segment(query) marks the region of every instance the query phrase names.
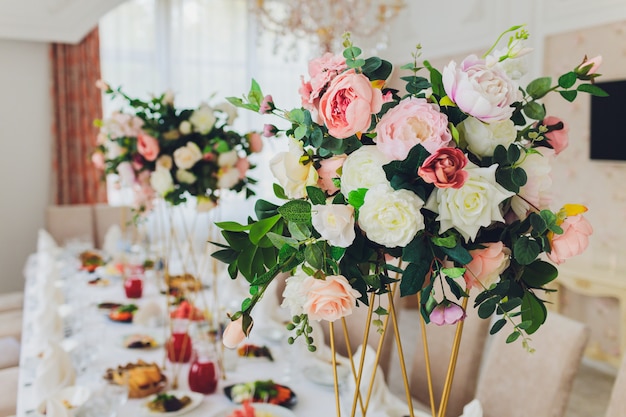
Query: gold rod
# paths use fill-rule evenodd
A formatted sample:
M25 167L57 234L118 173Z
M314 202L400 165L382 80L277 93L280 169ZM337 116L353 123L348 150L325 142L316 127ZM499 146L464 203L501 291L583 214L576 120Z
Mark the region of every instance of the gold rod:
M382 333L377 345L376 354L374 364L374 368L372 372L368 389L368 394L367 394L365 407L366 409L369 407L369 403L371 398L371 392L373 388L374 383L379 362L385 335L389 320L389 315L387 315L383 324Z
M346 347L348 352L348 356L352 372L353 378L356 384L357 378L357 374L353 359L351 344L346 322L345 317L341 317L344 336L346 343ZM365 410L362 398L359 394L358 400L359 398L359 404L363 413L364 408Z
M464 320L462 320L457 323L457 327L453 344L450 360L443 391L440 404L438 417L444 417L446 412L448 402L450 393L459 352ZM468 297L464 297L462 304L463 311L466 311L468 301Z
M334 388L336 403L336 413L337 417L341 417L341 413L339 393L339 384L337 372L336 352L334 332L334 323L331 321L329 321L330 344L332 355L331 361L332 360L334 383Z
M357 399L360 394L360 384L364 366L365 354L365 348L367 344L371 322L375 294L372 292L370 299L366 324L365 331L363 337L363 342L361 348L361 353L356 384L351 413L351 417L354 417L356 414L356 409ZM367 409L363 409L363 415L366 415Z
M417 295L418 311L420 319L420 323L421 331L424 353L425 363L427 378L427 382L429 395L429 400L431 408L432 417L436 417L437 415L435 405L432 374L430 364L430 358L427 337L426 328L426 324L424 318L421 313L421 291L418 291Z

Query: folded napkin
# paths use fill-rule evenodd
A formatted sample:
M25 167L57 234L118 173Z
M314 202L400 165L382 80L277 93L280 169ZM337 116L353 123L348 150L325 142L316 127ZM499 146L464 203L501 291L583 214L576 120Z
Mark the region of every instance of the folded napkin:
M57 304L53 302L45 302L40 304L38 310L34 313L32 321L32 335L33 339L30 344L37 345L42 345L49 341L60 342L63 337L63 321L59 313Z
M58 245L54 239L49 232L44 229L39 229L38 233L37 246L37 253L44 252L50 252L55 253L59 251Z
M481 404L478 399L474 399L473 401L464 406L463 413L460 417L483 417L483 410Z
M46 414L45 412L46 417L69 417L73 416L72 411L65 406L60 400L51 398L46 400Z
M42 402L50 396L63 388L74 384L76 376L76 374L71 362L70 356L61 347L58 343L48 341L48 345L44 351L43 358L37 367L35 380L33 384L34 394L37 403Z
M103 251L114 259L117 259L124 250L122 246L123 234L121 229L119 225L113 223L108 229L104 237L102 249Z
M159 304L155 301L149 301L139 306L137 311L133 315L133 323L137 325L149 327L156 327L161 325L164 323L165 319L163 310Z

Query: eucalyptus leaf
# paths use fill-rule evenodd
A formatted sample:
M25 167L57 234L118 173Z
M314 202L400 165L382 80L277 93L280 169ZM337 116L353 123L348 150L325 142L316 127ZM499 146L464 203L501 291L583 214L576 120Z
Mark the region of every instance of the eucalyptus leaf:
M489 332L492 335L496 334L498 331L502 329L507 322L506 319L500 318L502 319L498 319L492 326Z
M540 252L540 248L539 244L535 241L526 236L521 236L513 245L513 251L514 257L517 262L522 265L528 265L534 261L539 256Z
M317 205L324 205L326 202L326 196L324 192L320 188L313 186L307 186L306 188L307 194L312 204Z
M547 316L547 310L543 302L536 297L532 292L525 292L522 302L522 321L530 321L532 324L525 329L526 333L531 334L535 332L545 321Z
M546 115L546 111L544 105L537 102L532 101L524 105L523 108L524 114L528 117L535 120L543 120Z
M550 90L552 81L551 77L541 77L530 82L526 89L527 93L534 99L539 99L546 95Z
M594 96L601 97L607 97L608 93L601 88L595 85L591 84L581 84L577 87L577 91L584 92L588 93Z
M569 90L565 91L559 91L559 94L565 99L569 102L573 102L576 99L577 95L577 91L575 90Z
M263 219L253 223L250 231L249 238L253 244L257 245L263 236L264 237L281 218L280 214L275 216Z
M293 222L311 224L311 205L308 201L302 200L290 200L282 206L278 208L278 212L288 221Z
M284 245L288 245L298 250L299 244L298 240L291 237L286 237L275 233L269 232L267 236L275 247L281 249Z
M572 87L575 83L577 79L576 73L571 71L565 74L564 74L559 77L558 83L561 88L568 89Z

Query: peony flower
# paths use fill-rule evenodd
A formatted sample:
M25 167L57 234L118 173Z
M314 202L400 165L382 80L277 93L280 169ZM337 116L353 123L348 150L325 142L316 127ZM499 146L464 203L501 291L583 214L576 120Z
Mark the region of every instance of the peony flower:
M228 125L232 125L234 122L238 115L237 108L231 104L227 102L221 102L214 107L214 110L220 111L227 116L226 123Z
M458 67L456 62L452 61L443 69L442 78L444 88L449 98L464 112L484 122L489 122L505 120L510 118L514 109L510 106L520 98L518 87L499 66L488 67L484 59L479 59L474 55L470 55Z
M548 258L557 265L562 263L567 259L580 254L586 250L589 242L589 237L593 232L592 226L582 214L567 217L560 226L563 230L563 234L550 234L548 237L551 244L551 252L547 254Z
M468 161L466 156L459 148L445 148L439 149L425 160L422 165L418 170L418 174L425 182L434 184L438 188L460 188L465 182L469 175L464 169Z
M502 145L506 148L515 141L517 134L514 123L510 120L497 121L487 124L473 117L468 117L461 123L457 127L463 138L467 144L467 149L475 155L479 157L492 157L495 149L498 145Z
M239 174L238 178L241 180L245 178L248 170L250 169L250 163L248 159L246 158L238 158L237 162L235 163L235 167Z
M347 198L350 192L359 188L371 188L376 185L381 184L388 184L385 172L382 167L390 161L387 156L378 150L376 146L370 145L366 145L348 155L342 166L341 185L341 192Z
M207 105L209 104L203 103L198 109L194 110L189 119L189 122L194 126L194 130L204 135L208 134L213 128L215 124L216 120L213 109Z
M157 139L143 132L137 136L137 149L138 153L144 157L148 161L154 161L158 157L160 148L159 143Z
M333 246L346 248L351 245L355 238L354 219L354 209L352 206L340 204L333 204L329 205L312 205L312 225L319 234Z
M501 273L508 268L510 261L511 250L505 246L502 242L490 242L481 244L486 247L468 251L472 257L472 261L465 266L466 270L464 277L468 289L477 288L480 290L487 289L494 283L498 281Z
M343 154L341 155L333 156L330 158L320 160L320 166L317 170L319 178L318 181L318 186L329 194L333 194L339 190L332 179L339 178L338 170L343 167L342 166L348 155Z
M174 191L174 184L173 179L169 170L159 167L157 167L155 171L153 171L150 177L150 183L155 192L162 197L166 195L170 192Z
M259 107L259 113L262 114L270 114L275 108L272 96L270 95L266 95L263 99Z
M283 188L287 196L293 199L302 198L306 196L306 186L315 185L319 179L313 163L311 161L304 163L300 161L304 153L301 142L294 139L290 139L288 152L277 153L270 161L270 170Z
M171 170L173 166L173 161L171 156L167 155L161 155L156 161L156 167L161 167L168 170Z
M303 306L303 311L308 315L310 320L322 320L333 321L352 314L352 310L356 307L356 299L361 295L358 291L352 288L347 279L342 275L330 275L323 279L316 279L312 277L307 277L304 283L306 290L306 301Z
M551 174L555 151L552 149L543 147L540 154L538 153L522 154L517 165L525 170L527 177L527 181L525 185L521 187L517 195L512 198L511 203L511 208L520 220L526 219L529 210L549 208L552 198L551 187L552 189L552 178Z
M233 167L226 167L220 169L218 173L218 179L217 184L218 188L223 189L230 189L234 187L240 180L240 175L239 170Z
M230 167L234 166L239 158L236 150L232 150L219 154L217 161L218 166L223 167Z
M495 178L496 164L483 168L477 166L469 161L467 169L469 176L464 185L460 189L450 188L435 188L426 203L425 208L439 214L436 220L440 222L440 234L451 228L455 228L464 238L466 242L474 240L480 228L489 226L493 221L504 222L500 208L500 203L514 195L496 182Z
M544 126L549 129L552 127L554 130L550 130L544 134L546 140L554 150L556 156L565 149L567 148L569 141L568 135L569 131L569 127L564 121L559 118L552 116L547 116L540 124ZM561 129L555 129L553 128L559 124L563 125Z
M184 121L182 121L179 126L179 130L181 134L186 135L190 134L192 131L192 126L190 122L186 120Z
M196 175L189 171L181 169L180 169L176 171L176 180L180 183L187 184L191 184L196 183L197 179Z
M359 211L358 225L366 234L368 239L372 241L390 248L406 245L411 242L418 232L424 228L424 220L420 210L424 203L416 194L408 190L395 190L386 184L381 184L369 189L365 195L364 202Z
M138 117L118 112L113 112L110 117L111 118L105 120L102 129L112 139L116 139L126 137L131 137L129 138L137 137L142 132L141 129L144 123L143 120Z
M402 101L383 116L377 125L375 130L377 135L375 141L379 150L393 160L404 160L415 145L420 144L431 154L441 147L449 146L452 136L448 128L448 117L439 111L439 107L435 104L429 103L425 98L411 98Z
M206 196L197 196L196 209L197 212L207 212L211 210L216 207L216 202L210 198Z
M303 313L303 307L307 299L306 296L306 287L303 283L310 277L299 268L298 268L294 274L286 279L285 283L286 283L282 296L283 296L283 301L281 305L282 308L289 308L291 316L299 315Z
M302 107L310 111L313 121L319 124L323 123L319 117L318 104L323 91L333 79L347 68L346 62L344 57L340 55L334 55L331 53L325 53L324 55L309 62L308 69L310 80L306 83L302 78L302 84L299 90L301 97Z
M239 344L245 340L246 336L243 329L243 317L239 317L238 319L230 322L225 329L222 336L222 340L225 347L232 349L236 348Z
M251 132L246 135L246 136L249 142L249 148L251 152L256 153L261 152L263 148L263 141L261 135L257 132Z
M380 112L382 105L382 94L380 89L374 88L367 77L362 74L357 74L353 69L337 75L331 82L327 90L320 99L319 107L320 117L328 129L329 134L340 140L361 132L367 131L371 123L371 115Z
M173 153L173 158L175 163L178 168L190 170L197 162L201 160L203 156L201 151L197 144L193 142L187 142L187 144L177 149Z
M435 324L440 326L445 325L451 325L456 323L462 320L466 317L466 313L461 306L446 299L445 299L434 308L430 314L430 321Z

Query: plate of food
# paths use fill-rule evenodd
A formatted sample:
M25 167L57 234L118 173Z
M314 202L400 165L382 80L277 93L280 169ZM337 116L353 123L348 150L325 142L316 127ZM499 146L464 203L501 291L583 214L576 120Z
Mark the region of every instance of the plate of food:
M118 385L124 385L128 386L129 392L129 398L143 398L161 392L165 387L167 383L167 379L161 370L159 366L154 363L148 363L140 359L136 362L118 366L117 368L111 368L107 369L104 375L104 379L110 383Z
M99 267L104 265L105 263L103 256L99 252L91 250L80 252L79 257L81 264L81 269L85 270L91 273L95 271Z
M238 347L237 352L240 357L246 357L261 358L265 357L272 361L274 360L271 353L270 349L266 346L260 346L252 344L245 344Z
M126 323L132 323L134 313L139 309L135 304L126 304L120 306L116 308L111 309L108 314L108 318L113 321L117 322Z
M151 349L159 347L162 343L159 342L155 337L148 334L141 334L137 333L123 336L122 343L123 347L130 349Z
M148 398L143 405L144 414L148 416L165 415L169 417L177 416L188 412L199 406L203 400L203 395L201 394L189 391L173 390L157 394L156 394Z
M97 277L93 279L91 279L86 283L91 286L102 287L108 286L110 284L110 280L105 278Z
M102 302L97 304L97 308L100 310L106 311L107 313L114 309L118 308L118 307L122 306L122 303L114 302Z
M224 388L225 395L234 403L241 404L248 400L254 403L267 403L290 408L294 406L297 402L297 396L289 387L276 383L271 380L259 380L255 381L230 385Z
M257 403L251 404L247 402L237 407L231 407L219 411L210 417L295 417L295 414L289 409L276 405L265 403Z

